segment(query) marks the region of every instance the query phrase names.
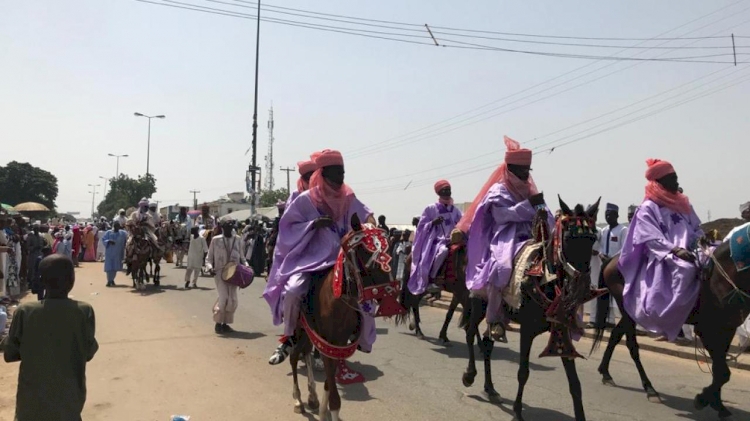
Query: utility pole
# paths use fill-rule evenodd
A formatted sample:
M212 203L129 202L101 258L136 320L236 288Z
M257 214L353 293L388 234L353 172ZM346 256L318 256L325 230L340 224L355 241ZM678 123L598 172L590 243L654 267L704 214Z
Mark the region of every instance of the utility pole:
M192 193L194 196L194 202L193 200L194 206L194 210L197 210L197 197L196 195L201 192L196 190L191 190L190 193Z
M285 168L281 167L280 169L281 171L285 171L287 173L286 178L287 176L287 193L291 193L290 188L290 172L294 171L297 169L295 167L289 168Z
M271 107L269 111L269 115L268 128L269 132L268 149L268 154L266 157L266 169L267 175L265 181L265 188L268 192L274 189L274 183L273 170L274 166L273 149L274 138L273 133L274 124L273 115L273 108Z
M258 186L256 184L256 173L259 169L257 166L257 117L258 95L258 81L259 59L259 46L260 24L261 1L258 0L256 39L256 51L254 101L253 126L252 135L252 162L250 168L249 168L251 179L252 192L250 192L251 198L251 215L255 215L256 211L256 203L259 198L257 190L258 190Z
M91 217L93 221L93 219L95 207L95 202L96 188L100 186L101 185L97 185L89 184L87 185L92 188L92 191L88 192L92 194L91 214Z

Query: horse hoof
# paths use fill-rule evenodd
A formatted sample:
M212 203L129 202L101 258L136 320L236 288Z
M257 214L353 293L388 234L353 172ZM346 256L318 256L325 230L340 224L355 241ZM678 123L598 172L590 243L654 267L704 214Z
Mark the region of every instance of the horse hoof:
M412 322L413 323L409 323L408 328L410 331L414 331L415 329L416 328L414 323Z
M662 400L659 394L653 387L649 386L648 385L645 389L645 390L647 394L647 398L650 402L655 403L662 403Z
M319 409L320 405L320 403L316 400L314 401L308 401L308 407L309 407L311 411L316 411Z
M492 387L488 388L490 389L486 388L483 392L484 397L488 400L488 401L497 403L501 401L501 399L500 394Z
M694 405L695 409L699 410L703 410L704 409L708 406L708 402L707 402L702 398L700 394L696 396L694 400Z
M419 330L416 334L416 337L421 340L424 340L425 338L424 334L420 331Z
M717 410L719 418L721 421L731 420L733 417L732 413L722 404L720 403L718 407L712 406L713 409Z
M439 337L439 343L444 346L447 347L453 346L452 345L449 339L445 337L441 337L440 339Z
M295 405L294 410L295 413L298 414L305 414L305 411L304 406L300 405L299 406Z
M611 378L603 378L602 381L603 385L608 386L615 387L617 386L613 379Z
M522 415L520 414L516 414L513 419L513 421L525 421Z
M462 377L462 382L465 387L470 387L473 385L476 375L476 373L471 373L465 372Z

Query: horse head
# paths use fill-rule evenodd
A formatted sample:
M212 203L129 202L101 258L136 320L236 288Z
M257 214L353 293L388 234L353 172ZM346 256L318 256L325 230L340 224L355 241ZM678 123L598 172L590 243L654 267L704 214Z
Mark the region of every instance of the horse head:
M579 204L572 209L559 197L560 208L563 214L556 221L553 242L555 246L554 255L556 263L570 266L578 272L588 272L592 255L593 246L597 239L596 219L598 212L601 197L592 205L588 209L584 209L583 205Z
M391 271L390 264L391 257L388 253L389 246L386 232L372 224L368 223L363 224L356 213L351 218L351 231L344 236L341 243L345 258L345 264L349 275L358 280L363 287L390 283L391 278Z

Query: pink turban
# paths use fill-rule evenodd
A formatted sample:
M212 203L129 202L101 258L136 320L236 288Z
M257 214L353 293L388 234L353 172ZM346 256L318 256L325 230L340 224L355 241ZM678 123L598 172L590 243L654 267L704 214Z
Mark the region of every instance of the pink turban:
M648 166L646 173L646 179L650 181L654 181L660 179L668 174L675 173L673 166L667 161L656 159L648 159L646 162Z
M344 166L343 158L340 152L335 150L325 149L319 153L319 155L315 157L315 163L318 168L322 168L330 166Z
M440 190L451 187L450 183L446 180L438 180L434 185L434 190L436 194L439 194Z
M313 160L309 160L307 161L301 161L297 163L298 169L300 175L304 175L313 172L318 168Z
M530 166L532 161L532 150L521 148L518 142L504 135L504 139L506 146L505 163L515 165Z

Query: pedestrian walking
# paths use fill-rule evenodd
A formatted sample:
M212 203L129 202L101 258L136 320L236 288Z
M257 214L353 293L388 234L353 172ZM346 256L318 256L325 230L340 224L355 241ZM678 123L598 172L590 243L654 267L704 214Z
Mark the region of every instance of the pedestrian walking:
M106 232L102 240L105 246L105 255L104 270L107 276L107 287L115 286L115 278L118 271L122 270L123 266L122 261L122 257L127 239L127 234L121 228L119 221L116 221L112 230Z
M188 250L187 268L185 275L185 289L189 288L191 275L192 277L192 287L197 287L197 280L201 271L204 262L204 258L209 249L205 238L199 235L199 227L195 226L190 229L191 237Z
M247 265L247 262L242 252L242 240L233 231L234 225L233 220L223 220L220 225L223 234L214 236L209 247L206 259L206 265L209 270L213 269L215 273L215 279L218 297L213 309L216 333L230 333L235 331L228 325L233 323L234 315L238 305L237 293L238 287L223 280L222 273L225 266L231 263Z

